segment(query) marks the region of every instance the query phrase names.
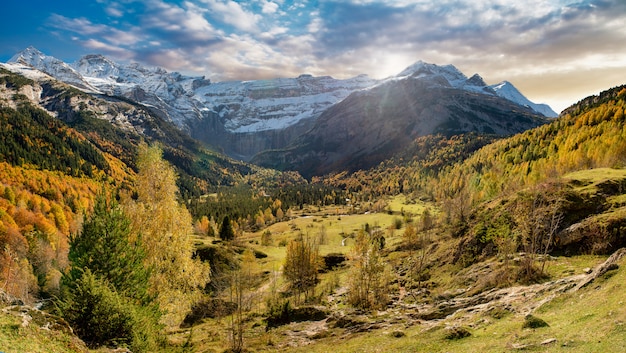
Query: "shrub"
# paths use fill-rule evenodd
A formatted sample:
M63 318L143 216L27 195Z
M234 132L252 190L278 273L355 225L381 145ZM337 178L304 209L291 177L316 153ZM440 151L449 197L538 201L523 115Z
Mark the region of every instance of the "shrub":
M261 245L264 246L269 246L273 245L273 241L271 232L268 230L267 230L262 234L261 239Z
M135 352L153 351L160 344L158 318L154 311L131 303L129 299L119 294L106 282L98 278L87 269L80 278L75 281L74 286L65 288L64 299L58 302L57 308L62 316L68 321L79 337L92 347L105 345L128 346Z
M522 327L525 328L532 328L532 329L544 327L548 327L549 325L544 320L529 314L525 318L524 323Z
M309 306L294 308L291 306L289 301L276 301L268 304L268 308L267 315L265 319L266 323L266 330L293 322L312 321L318 321L326 319L328 315L328 313L315 307Z

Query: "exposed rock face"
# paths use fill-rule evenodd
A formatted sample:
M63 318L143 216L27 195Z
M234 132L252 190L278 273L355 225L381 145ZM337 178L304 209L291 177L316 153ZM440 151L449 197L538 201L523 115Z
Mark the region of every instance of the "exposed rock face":
M442 81L433 86L433 79L423 80L420 75L399 80L389 81L370 89L356 92L323 113L315 122L314 127L285 150L269 151L256 156L253 162L273 168L298 170L306 177L342 170L355 170L369 168L408 146L415 137L436 133L450 135L473 131L491 134L508 135L526 130L545 123L546 119L527 108L522 107L496 95L488 95L447 85Z

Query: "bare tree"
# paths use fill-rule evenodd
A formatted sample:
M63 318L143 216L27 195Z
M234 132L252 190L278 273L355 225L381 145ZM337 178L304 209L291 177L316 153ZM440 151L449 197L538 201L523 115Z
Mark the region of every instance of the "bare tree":
M525 259L522 264L525 277L528 279L534 278L535 266L538 255L543 255L543 263L539 271L540 276L544 274L546 257L552 244L563 219L562 207L563 201L558 185L544 184L535 188L528 193L520 194L520 226L522 234L522 245L526 254Z

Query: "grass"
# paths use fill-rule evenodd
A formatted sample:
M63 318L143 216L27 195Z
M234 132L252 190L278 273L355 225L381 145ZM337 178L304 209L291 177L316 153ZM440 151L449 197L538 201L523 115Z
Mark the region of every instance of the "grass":
M410 322L394 317L394 312L373 313L368 317L373 321L384 321L384 327L366 332L350 333L341 328L330 328L316 335L317 339L310 341L307 337L310 323L296 323L266 331L263 320L264 302L271 292L267 282L256 290L252 312L247 314L245 341L250 351L319 352L463 352L467 351L496 352L516 351L523 347L525 351L571 352L626 351L626 311L624 291L626 284L626 272L621 267L576 293L562 294L532 314L549 323L548 327L529 329L523 328L525 313L512 313L504 309L499 312L457 315L439 322ZM343 247L341 241L367 224L380 227L385 231L388 250L402 240L403 228L387 234L387 229L404 212L418 217L429 204L407 200L403 195L389 200L386 212L350 215L337 208L309 208L295 213L292 220L274 224L267 228L272 233L273 245L260 246L262 232L246 233L237 241L268 256L257 260L255 273L270 272L269 278L276 274L278 293L286 285L280 273L287 247L278 245L303 234L314 239L325 228L327 243L320 246L320 254L337 253L349 254L353 244L350 238ZM74 337L61 332L45 331L34 326L21 327L21 318L11 315L0 314L0 352L88 352ZM168 334L169 341L181 347L188 340L195 352L221 352L228 348L229 317L219 319L208 319L191 329L174 330ZM428 256L437 265L430 268L432 287L430 297L466 286L454 265L441 259L457 246L458 240L447 235L432 233L433 240L439 244ZM546 265L546 271L552 279L583 273L584 268L593 267L605 259L600 256L585 255L572 257L554 257ZM348 282L349 269L342 269L322 274L316 292L321 304L327 305L335 311L348 312L352 310L343 303L334 301L329 304L327 295L333 290L333 283L338 280L343 286ZM408 251L393 251L385 259L392 266L398 266L407 261ZM458 323L467 331L470 336L448 339L450 332L448 327ZM600 176L601 172L585 171L582 175ZM198 237L198 242L210 243L211 239ZM304 346L291 348L289 342L295 342ZM550 339L557 341L540 345ZM493 257L494 264L502 261ZM394 287L394 295L400 289ZM621 265L626 266L626 258Z
M580 192L592 194L598 192L598 185L607 181L622 181L626 179L626 169L598 168L594 169L590 169L582 170L566 174L563 178L575 181L580 185L576 188Z
M89 351L84 344L74 336L62 330L48 329L43 329L36 323L32 322L26 326L22 326L22 319L17 312L11 311L0 311L0 352L9 353L21 353L25 352L34 353L81 353Z
M564 178L573 180L586 181L590 183L594 183L601 182L607 180L618 179L622 179L626 178L626 169L602 168L596 168L592 169L587 169L569 173L562 177Z

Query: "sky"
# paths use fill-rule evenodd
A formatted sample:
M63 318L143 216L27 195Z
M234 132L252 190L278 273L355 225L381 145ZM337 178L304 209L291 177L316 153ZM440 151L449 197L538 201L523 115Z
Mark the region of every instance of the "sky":
M304 74L345 78L366 74L374 78L384 78L399 73L406 67L419 60L441 65L453 64L468 76L478 73L491 85L507 79L532 101L549 104L558 112L581 99L626 82L626 0L261 0L238 1L226 0L196 0L176 1L154 0L4 0L0 7L5 14L0 22L0 62L6 62L15 54L29 46L69 63L87 54L102 54L118 62L137 62L191 75L204 76L214 81L243 80L298 76Z

